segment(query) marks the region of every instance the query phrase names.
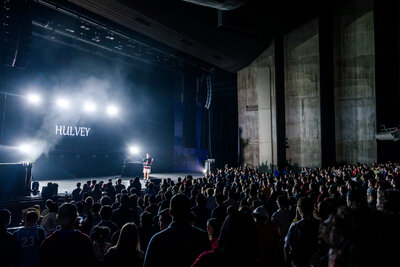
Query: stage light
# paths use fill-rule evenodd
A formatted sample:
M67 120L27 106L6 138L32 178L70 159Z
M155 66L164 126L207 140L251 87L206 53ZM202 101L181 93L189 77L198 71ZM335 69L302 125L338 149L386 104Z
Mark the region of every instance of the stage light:
M30 94L27 97L28 102L29 102L36 105L40 104L42 101L41 97L37 94L32 94L34 93Z
M88 102L84 104L84 109L85 111L90 113L96 111L96 105L92 102Z
M58 98L56 101L57 106L59 106L61 108L68 108L70 104L70 102L66 99L62 98Z
M207 174L207 169L204 168L203 170L203 174Z
M111 105L107 107L107 111L106 109L108 115L112 117L117 115L118 113L118 108L115 106Z
M140 150L137 146L133 146L129 147L129 153L133 155L135 155L139 154Z
M22 153L24 154L28 154L32 152L32 146L28 144L20 144L22 145L18 146L18 150Z

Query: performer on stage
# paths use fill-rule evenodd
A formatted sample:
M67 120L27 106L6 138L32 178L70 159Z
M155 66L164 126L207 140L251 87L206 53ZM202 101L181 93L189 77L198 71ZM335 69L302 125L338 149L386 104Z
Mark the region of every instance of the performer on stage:
M149 153L147 153L145 158L143 160L143 167L144 179L145 181L149 181L149 175L151 172L151 166L154 160L155 159L151 158Z

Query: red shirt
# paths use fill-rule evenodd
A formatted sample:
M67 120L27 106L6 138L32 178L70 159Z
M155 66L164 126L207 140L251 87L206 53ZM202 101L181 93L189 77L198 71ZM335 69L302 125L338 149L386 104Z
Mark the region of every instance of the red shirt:
M93 265L93 251L91 239L88 236L77 230L61 230L55 232L43 241L40 250L40 267L52 267L56 266L61 267L72 267L70 266L79 267L89 267Z

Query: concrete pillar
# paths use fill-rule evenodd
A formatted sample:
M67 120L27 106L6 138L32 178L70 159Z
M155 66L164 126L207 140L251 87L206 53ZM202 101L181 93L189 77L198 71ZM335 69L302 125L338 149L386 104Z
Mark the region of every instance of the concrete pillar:
M259 129L259 164L270 169L275 169L277 161L276 148L276 137L275 112L274 102L275 96L274 87L272 83L272 70L270 66L264 67L256 67L254 71L255 71L257 79L256 80L256 88L258 95L258 107Z
M321 166L321 116L320 109L319 50L318 27L318 20L316 19L298 28L284 36L284 56L285 78L285 122L286 136L288 139L289 147L286 152L286 156L288 163L296 167L317 167Z
M253 62L249 66L238 72L238 105L239 127L239 132L241 140L241 147L242 163L246 163L252 166L260 167L262 171L271 171L275 169L277 164L277 153L276 146L277 142L276 127L275 78L274 69L274 48L272 44Z
M241 163L244 163L254 167L258 165L259 161L259 154L258 137L259 133L258 128L258 104L257 93L254 81L254 73L252 68L248 67L238 72L237 76L238 96L238 121L239 129L240 147Z
M334 39L335 83L335 128L336 150L336 160L339 162L346 162L350 163L361 162L370 163L376 161L377 149L375 138L376 126L375 69L374 46L374 25L372 5L372 0L355 0L344 3L335 17L334 22Z

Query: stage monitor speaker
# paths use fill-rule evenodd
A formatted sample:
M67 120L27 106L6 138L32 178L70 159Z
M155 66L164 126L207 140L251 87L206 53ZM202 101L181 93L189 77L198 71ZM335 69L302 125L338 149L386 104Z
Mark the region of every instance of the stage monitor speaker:
M150 176L150 182L154 184L155 186L155 188L159 189L160 187L160 186L162 179L160 178L151 178Z
M29 54L32 35L32 21L30 9L30 0L0 0L0 62L7 66L25 69L26 67Z
M143 163L129 162L127 164L126 162L122 168L121 176L124 177L134 177L138 176L139 177L143 177Z
M23 164L17 163L4 163L0 165L0 200L5 201L14 199L30 195L31 181L31 171L32 165Z

